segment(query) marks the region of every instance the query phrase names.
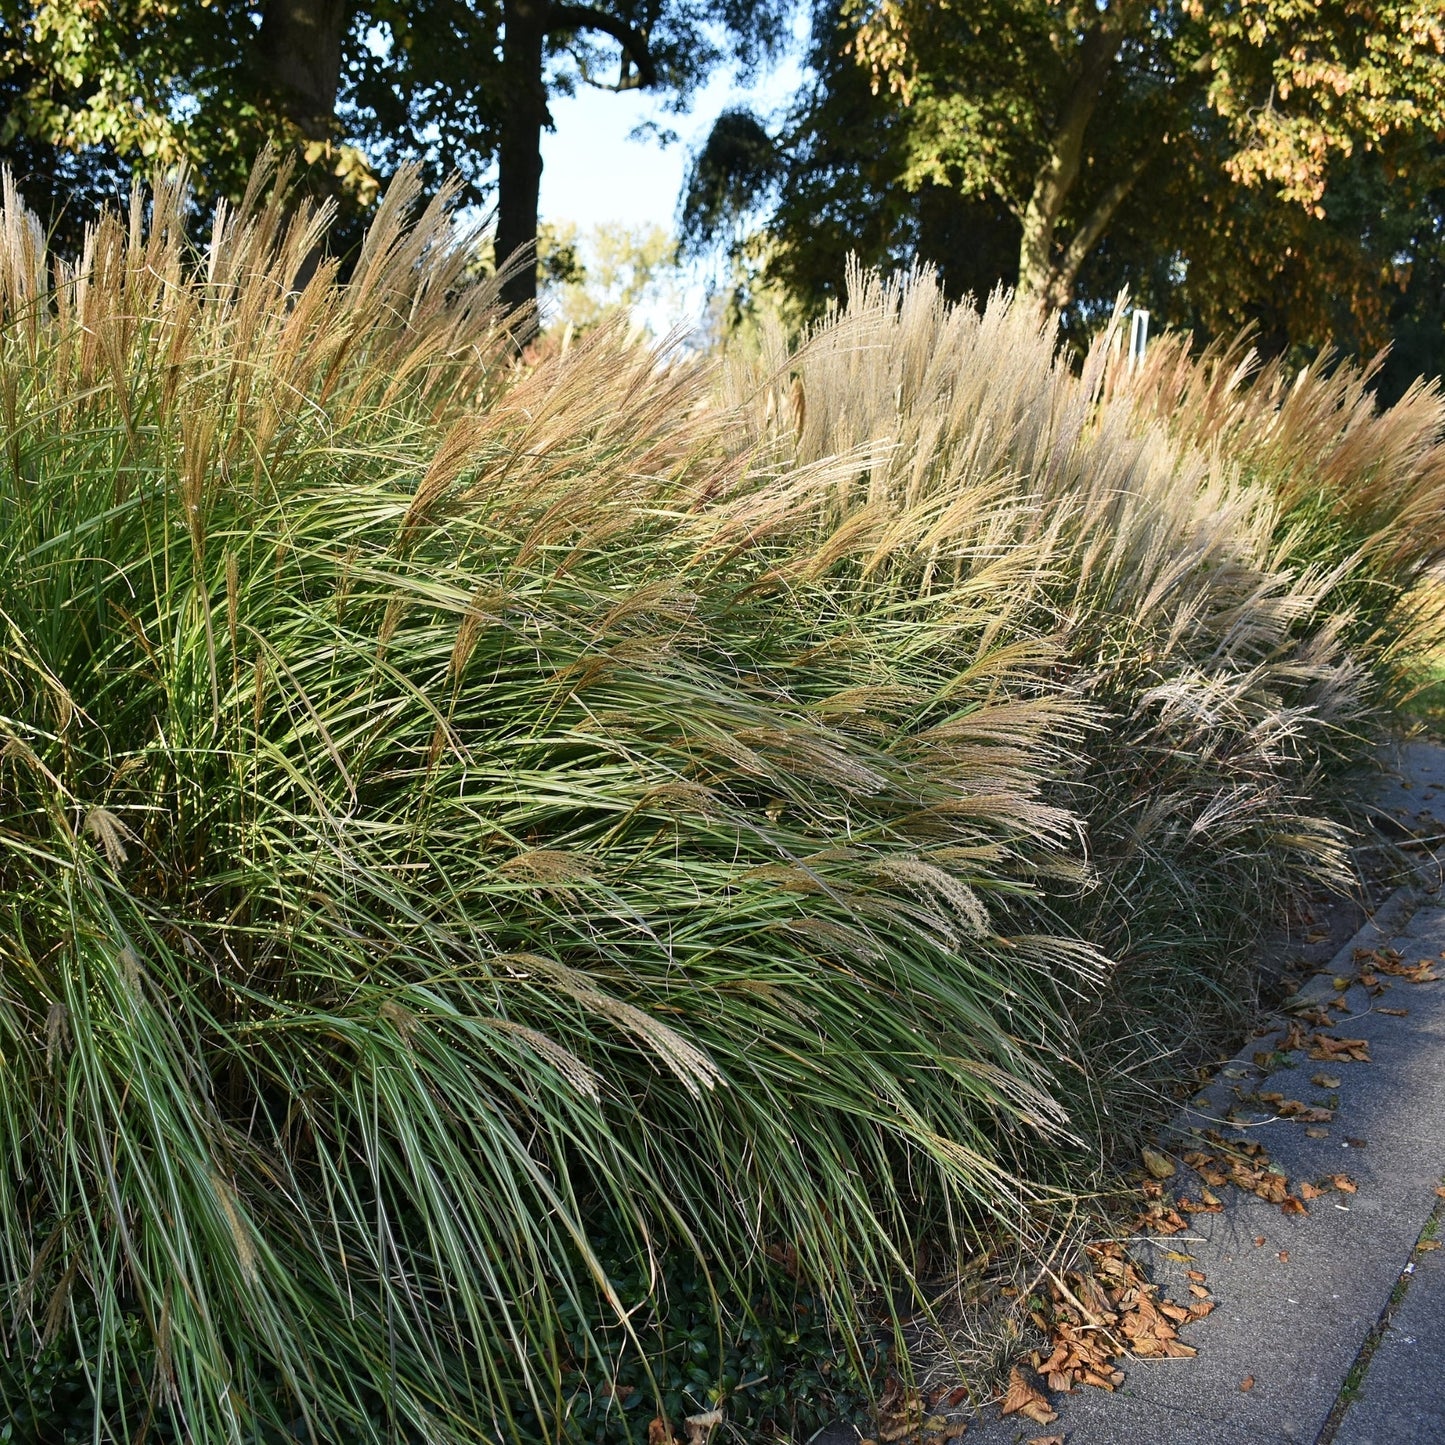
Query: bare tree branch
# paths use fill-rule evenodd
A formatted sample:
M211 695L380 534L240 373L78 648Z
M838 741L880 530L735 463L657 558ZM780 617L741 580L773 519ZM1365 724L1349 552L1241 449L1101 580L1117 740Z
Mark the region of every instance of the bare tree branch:
M601 9L588 5L552 4L546 26L548 33L587 30L596 30L608 35L622 46L624 53L623 75L615 89L645 88L656 83L657 73L646 36L643 32ZM627 73L626 63L629 58L635 69L635 78Z

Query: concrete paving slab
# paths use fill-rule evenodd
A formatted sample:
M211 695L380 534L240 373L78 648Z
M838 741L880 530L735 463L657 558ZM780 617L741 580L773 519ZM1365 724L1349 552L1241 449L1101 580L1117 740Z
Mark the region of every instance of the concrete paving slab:
M1191 1216L1191 1232L1144 1245L1157 1256L1153 1275L1172 1293L1183 1293L1185 1267L1203 1270L1218 1307L1182 1335L1201 1352L1194 1360L1128 1364L1124 1388L1114 1396L1092 1390L1056 1399L1061 1418L1046 1430L984 1417L969 1427L975 1445L998 1445L1043 1434L1064 1433L1072 1445L1174 1445L1316 1441L1364 1341L1380 1317L1434 1205L1445 1158L1445 983L1415 985L1393 979L1391 988L1373 997L1357 986L1346 992L1332 1034L1369 1040L1371 1063L1331 1063L1275 1053L1279 1032L1254 1040L1184 1117L1172 1141L1180 1152L1201 1142L1190 1131L1214 1127L1227 1139L1257 1139L1297 1186L1346 1172L1359 1186L1353 1195L1332 1190L1311 1202L1308 1216L1287 1216L1255 1197L1224 1189L1225 1213ZM1445 952L1445 910L1427 902L1395 942L1408 963ZM1320 1139L1311 1137L1299 1122L1280 1118L1258 1097L1261 1091L1339 1108ZM1382 1369L1420 1359L1425 1331L1412 1327L1417 1344L1382 1358ZM1338 1096L1310 1082L1321 1072L1342 1078ZM1192 1175L1182 1168L1171 1184L1199 1197ZM1445 1441L1445 1427L1433 1434L1395 1435L1394 1440ZM1440 1341L1431 1366L1445 1380L1445 1342ZM1266 1071L1255 1065L1255 1054L1271 1055L1285 1066ZM1359 1415L1359 1429L1381 1430L1373 1416ZM1387 1403L1392 1390L1383 1384L1374 1395ZM1322 995L1339 996L1326 977ZM1170 1253L1188 1253L1189 1262L1170 1260ZM1445 1300L1434 1305L1445 1322Z
M1445 1250L1416 1255L1406 1291L1371 1357L1361 1385L1332 1437L1333 1445L1432 1445L1445 1441Z
M1386 770L1378 785L1372 789L1374 812L1416 831L1436 831L1430 825L1445 818L1445 749L1435 742L1420 740L1398 745L1386 760Z
M1122 1440L1147 1440L1162 1445L1246 1445L1221 1432L1219 1422L1122 1392L1110 1395L1088 1389L1067 1400L1068 1409L1051 1425L1039 1425L1029 1421L992 1419L970 1425L965 1437L967 1445L1019 1445L1037 1437L1065 1433L1069 1445L1115 1445Z

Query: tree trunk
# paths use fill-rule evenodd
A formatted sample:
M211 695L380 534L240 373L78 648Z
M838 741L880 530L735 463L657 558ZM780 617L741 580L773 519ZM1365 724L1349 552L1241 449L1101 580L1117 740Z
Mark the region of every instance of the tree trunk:
M541 168L541 133L549 118L543 71L543 47L551 9L550 0L504 0L502 58L508 89L499 138L498 161L499 176L498 219L495 247L498 266L514 264L514 272L503 284L500 297L510 308L532 308L520 319L519 340L535 330L536 269L530 260L537 236Z
M266 0L256 41L256 55L262 78L278 100L286 116L307 140L327 140L333 134L335 106L339 85L346 20L346 0Z
M262 83L305 142L331 141L335 131L335 106L339 85L347 17L347 0L266 0L252 58ZM301 186L293 195L287 209L293 214L303 194L309 194L315 201L340 200L340 185L328 166L307 165L301 168ZM305 286L314 274L324 252L324 245L316 244L302 262L292 284L298 288Z
M1049 153L1039 170L1022 218L1018 292L1034 299L1044 313L1069 304L1082 256L1069 268L1056 253L1056 233L1062 212L1081 170L1086 132L1119 49L1121 35L1102 24L1088 32L1081 43L1077 73L1050 141Z

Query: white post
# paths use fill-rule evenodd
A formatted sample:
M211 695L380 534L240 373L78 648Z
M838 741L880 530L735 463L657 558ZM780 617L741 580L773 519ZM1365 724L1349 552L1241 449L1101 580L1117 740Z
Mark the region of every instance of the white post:
M1130 369L1134 370L1142 363L1145 353L1150 315L1149 310L1135 309L1131 314L1131 322L1129 346Z

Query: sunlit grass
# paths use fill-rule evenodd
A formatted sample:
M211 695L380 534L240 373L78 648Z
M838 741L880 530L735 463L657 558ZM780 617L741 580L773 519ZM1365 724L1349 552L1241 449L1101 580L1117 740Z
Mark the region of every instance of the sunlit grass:
M1398 486L1371 494L1368 536L1323 491L1286 495L1250 449L1278 420L1266 404L1212 452L1119 380L1106 337L1077 376L1022 308L947 308L928 279L891 290L860 276L850 304L799 346L717 367L659 356L607 329L522 369L441 203L409 222L409 182L393 187L350 279L309 261L325 218L270 198L263 168L253 198L192 255L173 188L100 225L76 269L55 265L13 193L0 220L0 908L0 1149L0 1293L15 1364L58 1357L88 1438L400 1440L643 1438L654 1409L754 1408L720 1376L669 1364L681 1324L716 1357L809 1302L845 1362L885 1347L918 1258L963 1260L987 1236L1027 1241L1205 1013L1238 1010L1240 942L1292 879L1339 876L1345 840L1317 806L1318 769L1353 752L1430 628L1405 606L1439 493L1439 414L1418 397L1396 418Z
M1433 733L1445 732L1445 641L1435 641L1412 649L1409 655L1409 665L1404 672L1406 689L1403 707L1406 718ZM1416 609L1429 617L1438 618L1445 610L1445 587L1438 574L1426 579L1416 591Z

